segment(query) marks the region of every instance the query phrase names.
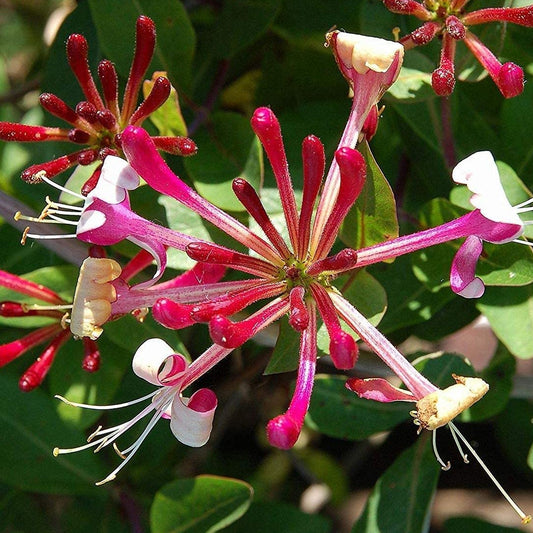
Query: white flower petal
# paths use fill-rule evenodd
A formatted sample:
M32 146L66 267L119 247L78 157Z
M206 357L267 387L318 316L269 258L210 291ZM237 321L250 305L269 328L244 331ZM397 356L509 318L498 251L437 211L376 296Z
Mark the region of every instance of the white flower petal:
M139 186L140 182L139 176L127 161L119 157L113 156L109 156L105 158L100 178L119 187L129 190L133 190Z
M100 199L109 204L117 204L123 201L126 197L126 190L135 189L140 184L140 179L138 175L129 164L125 160L115 156L107 156L103 164L100 177L98 183L94 189L89 193L88 197L95 197Z
M479 209L484 217L495 222L507 223L522 226L522 221L509 202L501 183L499 172L493 157L489 151L482 151L473 154L460 162L454 169L452 173L452 179L459 184L465 184L473 194L470 201L475 208Z
M135 374L145 380L155 385L161 385L160 376L161 369L167 359L176 352L164 341L158 338L153 338L147 340L139 347L134 355L132 362L132 367Z
M370 70L382 73L387 71L399 53L402 58L404 49L400 43L383 39L361 35L342 32L339 32L337 38L337 52L339 57L344 64L349 67L353 67L358 73L363 74Z
M91 231L101 227L105 224L106 220L106 215L100 211L92 210L84 211L80 217L76 230L77 235Z
M209 439L212 427L217 402L216 395L209 389L200 389L193 394L190 399L184 398L177 395L172 403L170 427L173 433L178 440L184 444L193 447L199 447L204 445Z

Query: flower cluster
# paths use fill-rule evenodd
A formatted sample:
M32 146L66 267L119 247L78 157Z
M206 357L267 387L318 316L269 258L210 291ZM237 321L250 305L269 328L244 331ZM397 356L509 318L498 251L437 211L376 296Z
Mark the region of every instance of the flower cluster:
M455 71L454 60L457 41L463 41L490 76L504 97L509 99L522 93L524 85L524 76L522 68L511 62L501 63L491 50L471 31L470 27L492 22L510 23L528 27L533 27L533 6L518 7L486 8L464 13L468 0L424 0L420 2L413 0L383 0L385 7L395 13L414 16L424 22L421 26L399 40L407 49L426 44L437 37L441 39L442 43L439 67L435 69L432 75L432 87L439 96L449 96L455 87Z
M102 89L102 96L98 90L88 65L88 43L83 35L73 34L68 37L66 45L67 59L86 99L78 103L74 109L54 94L42 93L38 101L45 110L69 124L69 128L37 126L6 122L0 122L0 140L22 142L63 141L86 146L82 149L47 162L33 165L22 171L22 179L31 183L41 182L43 176L50 178L77 165L87 165L98 161L102 162L108 155L122 155L120 140L121 132L129 125L140 126L150 115L166 102L171 94L172 86L167 77L160 75L154 80L150 93L138 107L137 102L143 79L154 53L156 37L155 25L149 17L142 16L137 20L135 52L121 104L118 93L118 76L112 61L102 60L98 66L98 75ZM185 137L154 136L153 141L159 149L169 153L186 156L196 153L196 146L191 139ZM100 173L100 164L82 188L82 193L86 194L97 184Z
M144 313L147 308L161 325L174 330L205 322L213 344L191 362L160 339L149 339L138 348L131 364L136 375L157 387L152 393L130 402L109 406L96 406L61 400L72 406L93 409L115 409L148 402L131 420L110 428L99 427L81 447L54 449L56 455L113 445L123 462L98 484L111 481L131 459L155 424L162 418L169 419L171 431L181 443L200 447L209 440L218 399L212 390L201 388L192 393L187 390L235 349L284 316L300 337L298 370L294 392L286 411L270 420L266 428L268 441L277 448L290 449L299 438L310 403L318 357L317 330L322 321L329 335L329 356L337 370L352 370L358 358L357 338L362 340L401 380L407 389L397 389L383 379L349 380L347 386L361 397L379 401L416 401L415 424L433 432L434 451L439 462L446 467L435 446L435 429L448 424L464 458L459 438L488 471L451 420L487 393L488 385L480 379L454 376L456 384L442 391L428 380L383 336L339 290L334 281L345 273L449 241L464 239L450 267L450 287L463 298L481 297L485 286L474 273L484 242L501 244L520 239L526 227L519 214L531 210L530 201L513 208L504 193L494 159L489 152L477 152L456 165L451 178L470 189L473 211L444 224L358 249L333 250L341 225L366 185L366 161L356 148L361 136L370 135L377 102L398 77L404 52L403 44L334 31L325 36L341 71L350 85L353 101L348 121L327 173L324 147L318 138L310 134L302 142L303 194L300 205L296 200L279 122L272 110L263 106L254 111L250 124L268 158L277 185L286 234L274 225L257 191L243 177L232 180L233 193L262 232L257 232L203 198L171 170L159 153L160 144L130 116L120 133L120 152L106 153L97 184L78 198L84 205L69 205L49 200L39 218L23 217L32 223L49 222L75 226L73 237L98 246L114 245L126 239L144 248L143 256L124 268L110 257L88 258L82 266L68 321L61 313L61 326L54 325L46 335L76 336L93 341L101 335L106 322L127 313ZM231 237L238 244L233 248L175 231L139 216L132 208L128 192L140 186L141 178L150 188L180 203ZM167 265L167 248L180 250L197 263L192 270L168 281L160 281ZM138 439L122 450L115 444L134 424L149 417ZM155 260L157 270L150 280L134 285L128 282L149 260ZM408 8L430 10L415 1L389 3ZM239 272L236 280L222 281L227 269ZM465 2L450 2L449 9L461 10ZM42 180L60 190L66 190L39 173ZM530 519L510 500L523 521ZM41 237L26 230L23 239ZM236 313L247 312L245 319L236 320ZM50 317L60 319L57 310Z

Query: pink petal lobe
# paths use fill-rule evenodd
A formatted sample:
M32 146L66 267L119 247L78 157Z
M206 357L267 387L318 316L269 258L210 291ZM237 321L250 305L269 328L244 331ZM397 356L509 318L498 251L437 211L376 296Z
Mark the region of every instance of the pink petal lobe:
M482 240L475 236L468 236L456 254L452 262L450 276L450 282L452 290L456 293L466 298L479 298L484 294L485 287L481 279L475 276L475 271L477 263L483 249Z
M405 401L416 402L415 396L410 392L393 386L387 380L380 378L371 378L365 379L351 378L346 383L346 388L354 392L361 398L387 403L397 401Z

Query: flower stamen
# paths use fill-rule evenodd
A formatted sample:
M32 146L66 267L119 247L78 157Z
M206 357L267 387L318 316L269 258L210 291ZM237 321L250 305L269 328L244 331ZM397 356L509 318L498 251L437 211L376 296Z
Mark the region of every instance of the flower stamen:
M531 515L526 515L505 490L488 468L481 458L467 440L451 421L449 423L450 429L457 434L457 435L474 457L478 463L483 469L491 480L518 515L520 517L523 524L528 524L532 519Z
M436 436L437 432L436 431L432 431L432 444L433 450L435 457L441 466L442 471L448 471L451 467L451 462L449 461L448 460L445 464L441 457L438 451L436 443Z

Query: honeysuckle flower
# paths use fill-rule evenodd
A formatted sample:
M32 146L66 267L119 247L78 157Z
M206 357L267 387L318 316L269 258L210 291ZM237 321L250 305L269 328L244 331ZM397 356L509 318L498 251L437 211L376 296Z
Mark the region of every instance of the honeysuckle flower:
M47 203L39 217L29 217L16 212L15 219L39 223L47 223L76 226L75 234L43 235L29 232L29 226L25 231L22 238L23 244L27 238L42 239L77 238L85 242L102 246L108 246L127 239L148 251L156 262L157 268L152 279L145 284L152 284L160 278L166 266L166 245L182 250L190 243L197 240L144 219L132 211L129 198L128 191L136 188L139 184L139 176L125 160L115 156L108 156L103 164L97 185L85 196L69 190L42 176L46 183L83 201L83 206L52 201L47 196Z
M339 69L350 85L350 95L353 97L351 111L338 146L355 148L361 134L365 134L365 125L371 129L372 111L385 92L396 80L400 72L403 61L404 47L399 43L377 38L337 31L326 33L326 43L332 50ZM320 215L315 219L316 235L320 235L330 214L329 210L334 203L339 189L339 170L335 159L330 166L324 185L319 206ZM311 250L316 246L315 242L311 244Z
M139 91L154 52L156 37L155 25L149 17L141 16L137 19L135 51L122 102L119 103L118 78L113 62L103 59L98 66L98 75L102 89L102 96L98 91L88 64L88 43L83 35L73 34L67 39L66 48L68 62L87 100L78 103L74 110L57 96L47 93L40 94L40 104L46 111L68 123L70 128L36 126L0 121L0 140L20 142L64 141L86 146L82 149L47 162L30 166L22 172L22 179L31 183L41 182L43 174L50 178L76 165L87 165L97 161L103 161L109 155L122 155L119 136L127 125L140 125L169 98L172 88L170 82L164 75L155 79L150 93L141 104L137 106ZM160 150L177 155L188 156L197 152L193 141L185 137L153 136L154 142ZM82 189L84 195L97 184L101 166L97 167Z
M451 375L456 383L444 389L435 388L431 393L416 386L408 386L408 390L397 388L383 378L369 378L365 379L351 378L346 382L346 387L357 394L361 398L387 403L396 401L407 402L416 402L416 409L411 412L415 425L419 426L419 433L424 429L432 431L432 442L434 454L442 469L449 470L452 463L443 461L437 449L436 442L436 429L447 425L465 464L469 462L466 453L462 450L461 442L463 443L521 519L522 523L526 524L531 521L531 516L524 513L498 481L466 438L453 423L453 419L470 407L484 396L489 391L489 385L480 378ZM394 349L391 344L388 349Z
M144 283L137 284L129 300L125 297L118 308L111 307L116 303L118 291L122 296L129 291L128 282L136 275L152 264L153 256L143 250L122 267L114 260L103 257L102 251L92 248L91 255L83 262L71 304L53 290L42 285L5 271L0 271L0 286L40 302L7 300L0 302L0 316L6 318L41 317L49 319L50 323L39 327L21 338L0 346L0 368L37 346L48 342L47 346L37 359L24 373L18 383L21 390L28 392L40 385L46 376L60 348L72 337L81 338L83 351L82 368L88 372L96 372L100 366L100 352L95 341L102 332L101 325L128 313L142 319L142 301ZM224 274L224 268L206 268L201 264L187 272L162 284L170 293L182 291L183 287L196 286L204 280L208 282L218 281ZM150 294L143 296L151 306L156 298ZM128 305L134 295L139 295L132 305ZM116 282L119 290L115 289L111 282Z
M360 154L352 148L342 147L335 154L340 184L332 206L321 201L313 220L313 212L324 173L324 149L317 137L309 136L303 141L304 175L303 199L299 214L296 206L278 121L270 109L259 108L252 118L252 127L262 143L274 171L290 239L286 243L270 221L257 194L245 180L239 178L234 181L233 190L243 205L260 226L270 242L266 241L200 197L173 174L157 152L146 133L141 128L128 128L123 135L123 149L131 165L153 188L178 200L223 229L237 240L255 251L259 257L244 254L207 242L193 242L185 248L186 253L196 261L233 268L253 274L257 278L231 283L231 289L223 283L200 287L211 291L209 300L192 301L186 296L176 294L159 307L154 315L167 326L183 327L195 322L208 322L210 334L216 344L230 350L239 346L269 324L288 313L291 326L301 333L300 362L294 396L286 413L277 417L268 424L267 435L273 445L283 448L290 448L298 438L310 400L317 355L316 343L317 313L322 318L330 336L330 355L337 368L346 369L353 367L357 357L357 346L352 336L340 328L340 317L360 335L366 321L356 310L347 311L351 306L330 284L337 274L357 266L357 253L350 249L328 257L343 219L364 186L365 164ZM234 323L229 316L264 298L271 298L270 302L244 320ZM429 393L432 385L415 372L414 377L404 372L406 378L425 383ZM323 227L316 222L323 216L322 208L329 213ZM152 287L143 292L164 295L164 291ZM214 293L216 285L221 285L219 296Z
M463 237L467 238L457 253L451 265L450 283L453 291L466 298L480 298L484 291L484 283L475 276L475 267L482 250L482 241L498 244L503 244L512 241L528 245L528 241L518 239L523 233L526 223L520 219L520 214L531 210L531 199L513 208L509 202L502 187L497 166L491 153L487 151L475 153L459 163L452 172L452 179L458 184L465 184L472 193L471 202L476 209L470 213L437 227L404 236L357 251L357 266L364 266L386 258L412 252L418 249Z
M215 291L211 290L211 284L219 281L225 273L224 267L199 264L183 274L158 285L142 283L132 286L127 283L138 271L142 270L152 262L152 256L146 253L141 253L129 262L123 270L117 261L109 258L87 258L81 266L71 308L70 317L64 320L69 324L71 333L78 338L96 340L102 333L102 326L109 321L128 313L142 317L145 309L154 306L153 316L166 326L164 315L159 318L158 309L168 310L168 304L174 304L169 298L179 298L185 301L188 297L192 301L214 294L219 295L223 288L227 289L232 283L216 284ZM176 320L177 316L167 320Z
M198 389L188 398L183 395L184 390L231 351L215 345L207 350L190 364L183 355L177 353L161 339L154 338L146 341L137 349L132 361L133 372L139 377L158 387L154 392L132 401L116 405L104 406L96 406L71 402L62 397L56 396L69 405L90 409L118 409L149 400L149 404L130 420L113 427L104 429L100 427L89 437L86 445L68 449L54 448L54 456L94 448L95 453L111 443L123 461L107 477L95 484L100 485L115 479L117 474L133 456L153 427L162 418L170 419L170 428L175 437L184 444L193 447L203 446L208 440L210 435L217 402L216 396L212 390L205 388ZM140 436L127 448L119 450L115 441L138 422L150 415L150 419Z
M522 68L511 62L501 63L497 58L470 29L473 26L493 22L510 23L528 27L533 27L533 6L492 8L485 8L465 13L465 7L469 0L425 0L421 3L414 0L383 0L385 7L395 13L414 16L424 22L421 26L399 40L407 49L426 44L438 36L442 41L441 53L439 67L432 73L432 87L439 96L447 96L452 93L455 85L454 59L457 41L463 41L493 80L504 97L509 99L522 93L524 85L524 77Z

